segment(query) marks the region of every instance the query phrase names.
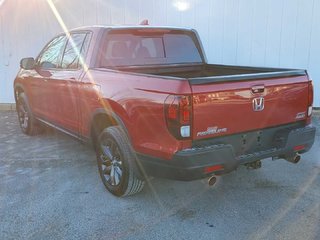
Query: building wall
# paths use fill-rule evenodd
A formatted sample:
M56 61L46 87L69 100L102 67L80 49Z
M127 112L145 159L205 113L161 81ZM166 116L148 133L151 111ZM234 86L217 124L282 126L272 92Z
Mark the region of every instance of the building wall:
M315 89L315 105L320 107L320 95L318 90L320 86L320 14L320 0L179 0L51 0L0 0L0 103L9 103L14 101L12 90L12 85L21 57L36 56L46 42L62 29L57 19L49 5L49 1L53 3L60 15L65 25L69 28L85 25L102 24L109 25L136 24L145 19L149 19L150 25L168 25L185 26L195 28L200 34L210 63L214 63L292 68L306 68L314 81Z

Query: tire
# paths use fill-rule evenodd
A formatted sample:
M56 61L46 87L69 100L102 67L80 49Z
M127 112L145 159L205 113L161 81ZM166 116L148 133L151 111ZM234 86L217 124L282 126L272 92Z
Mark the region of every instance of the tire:
M130 144L128 139L126 135L123 131L119 126L113 126L107 128L103 130L99 136L96 150L99 173L103 183L109 192L118 197L122 197L131 195L135 194L139 192L143 189L144 185L144 181L137 177L134 171L134 167L135 155Z
M21 129L24 134L29 135L35 135L39 133L40 131L40 125L34 117L28 104L27 98L25 94L23 92L18 95L17 104L16 111L17 109L19 124Z

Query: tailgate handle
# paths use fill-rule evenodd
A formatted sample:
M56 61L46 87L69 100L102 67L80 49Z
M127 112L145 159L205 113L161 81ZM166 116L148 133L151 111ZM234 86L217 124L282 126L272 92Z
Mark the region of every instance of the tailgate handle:
M258 86L254 86L250 89L252 89L252 93L256 94L259 93L263 93L265 90L265 86L263 85L256 85Z

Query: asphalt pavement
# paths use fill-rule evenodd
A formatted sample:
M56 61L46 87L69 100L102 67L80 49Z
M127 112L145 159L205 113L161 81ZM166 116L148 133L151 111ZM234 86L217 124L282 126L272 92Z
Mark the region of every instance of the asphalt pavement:
M268 159L262 162L262 168L258 170L247 170L244 166L228 175L219 178L215 187L209 187L206 180L183 182L152 178L140 194L125 198L116 198L106 191L99 177L94 153L91 147L51 129L44 134L32 137L22 134L19 128L15 112L0 112L0 239L145 239L274 239L303 240L320 239L320 126L319 115L314 117L314 123L318 128L316 141L311 151L303 155L299 164L295 165L283 160L272 161Z

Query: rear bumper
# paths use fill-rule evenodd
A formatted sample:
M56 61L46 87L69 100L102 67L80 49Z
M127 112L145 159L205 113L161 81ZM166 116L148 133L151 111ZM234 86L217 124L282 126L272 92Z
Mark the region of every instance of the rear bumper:
M295 129L290 131L285 144L281 147L273 147L267 150L254 152L250 154L237 156L235 155L233 146L229 144L212 145L201 148L196 148L188 149L178 152L174 155L172 160L163 160L143 155L137 153L140 168L144 174L159 177L185 181L189 181L204 178L217 173L219 175L228 173L236 169L240 165L271 157L285 158L293 155L296 153L303 153L308 151L314 143L316 128L308 125L307 127ZM208 167L214 166L217 165L222 165L224 169L206 174L204 170ZM294 147L303 145L305 147L297 152L295 152Z

